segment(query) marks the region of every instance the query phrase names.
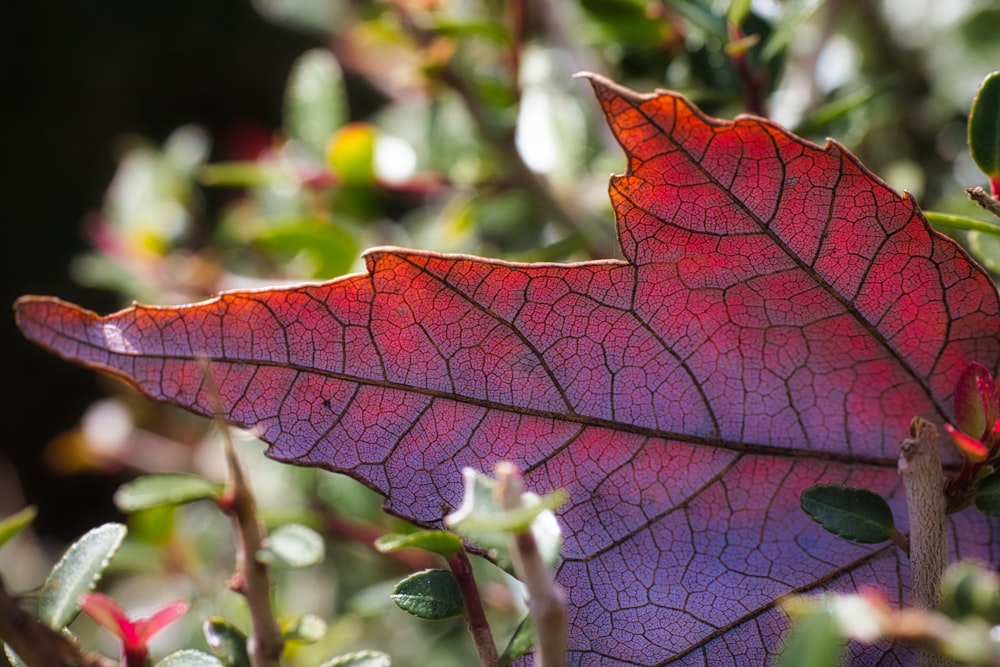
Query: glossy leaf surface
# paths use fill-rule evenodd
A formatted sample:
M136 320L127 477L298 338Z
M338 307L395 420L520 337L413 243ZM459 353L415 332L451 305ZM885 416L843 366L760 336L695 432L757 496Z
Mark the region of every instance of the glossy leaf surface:
M896 194L835 143L820 148L760 119L713 120L673 93L641 95L594 77L597 98L628 157L628 173L610 181L623 259L571 264L519 264L388 248L367 252L367 272L319 285L227 294L180 309L138 306L104 318L52 298L26 298L17 303L19 324L28 337L59 354L124 378L151 396L211 415L214 406L199 359L208 359L228 420L259 432L274 459L346 472L387 496L388 510L430 527L461 502L463 466L489 471L497 460L513 460L524 470L527 487L541 494L565 487L571 500L559 512L566 539L558 575L569 603L571 659L579 664L761 664L779 648L787 622L773 601L784 594L825 589L848 591L876 580L891 598L904 598L909 586L906 559L895 546L854 545L824 531L798 507L801 490L821 482L875 489L904 517L896 466L898 445L914 415L948 421L955 383L973 360L996 374L1000 357L998 301L994 285L957 245L930 229L911 198ZM998 530L978 512L952 516L953 555L997 561ZM896 656L879 647L850 650L859 662L891 664Z

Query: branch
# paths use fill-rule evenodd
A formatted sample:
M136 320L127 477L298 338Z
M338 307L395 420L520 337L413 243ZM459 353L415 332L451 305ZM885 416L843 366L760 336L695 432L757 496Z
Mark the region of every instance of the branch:
M947 565L947 535L945 481L937 448L938 431L932 423L918 417L910 423L910 437L901 442L898 468L905 487L910 526L910 559L913 584L913 603L919 608L932 609L939 603L941 577ZM927 667L947 664L935 651L918 648L918 666Z
M981 187L976 186L965 190L971 199L983 208L1000 219L1000 202L989 194Z
M262 547L263 533L250 487L237 455L227 427L222 418L224 412L218 390L208 360L202 358L201 363L207 390L213 401L216 418L219 422L224 441L225 455L229 471L229 479L218 504L231 518L237 538L236 553L236 571L229 583L230 588L239 593L246 599L251 620L251 631L248 637L247 648L253 667L279 667L284 641L279 624L274 616L270 598L270 581L268 567L255 557Z
M455 554L447 558L448 564L458 583L465 607L465 614L467 623L483 667L495 667L498 662L498 655L496 647L485 613L479 591L474 578L471 563L465 549L461 549Z
M78 645L67 636L54 630L23 610L9 594L0 579L0 639L30 667L65 667L69 665L77 665L81 667L118 667L118 663L98 654L83 652Z
M567 625L567 613L561 592L554 582L552 576L542 559L532 533L529 529L513 535L513 547L511 551L511 559L518 577L524 582L528 592L528 606L536 632L535 667L563 667L566 663ZM508 511L521 507L521 496L524 490L521 470L511 462L501 462L496 465L495 474L498 483L497 494L500 505Z

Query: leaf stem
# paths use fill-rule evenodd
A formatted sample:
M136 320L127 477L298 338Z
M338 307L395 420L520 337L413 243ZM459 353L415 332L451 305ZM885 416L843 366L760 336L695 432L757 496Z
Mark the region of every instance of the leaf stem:
M488 622L467 552L464 548L447 558L447 562L459 585L465 608L465 617L480 659L480 663L485 667L496 667L498 660L498 652Z
M938 431L932 422L916 417L910 423L910 436L901 442L898 468L904 484L909 515L910 560L913 585L913 604L924 609L934 609L940 600L940 584L942 575L947 565L947 533L945 480L937 448ZM921 667L929 667L947 664L932 649L918 648L917 664Z
M542 558L530 529L514 534L511 558L516 572L527 588L529 609L536 632L535 667L563 667L566 663L567 623L567 613L562 594ZM521 497L524 490L522 473L515 464L501 461L495 466L495 476L498 482L497 495L500 505L506 510L515 510L521 506Z
M965 230L982 232L996 236L1000 236L1000 224L959 215L950 214L928 211L924 211L924 215L929 222L936 227L944 227Z
M68 665L77 665L81 667L117 667L118 663L98 654L84 652L67 636L55 631L22 609L7 591L0 579L0 641L7 644L26 664L32 667L64 667Z

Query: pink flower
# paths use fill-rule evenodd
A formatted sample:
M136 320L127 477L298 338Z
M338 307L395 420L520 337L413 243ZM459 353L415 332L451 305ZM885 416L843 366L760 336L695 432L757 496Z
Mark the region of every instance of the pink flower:
M130 619L119 605L111 597L98 593L90 593L80 598L81 608L100 625L121 639L123 646L123 655L125 667L142 667L148 656L148 642L154 635L188 611L190 605L184 601L176 601L168 604L147 617L135 619Z

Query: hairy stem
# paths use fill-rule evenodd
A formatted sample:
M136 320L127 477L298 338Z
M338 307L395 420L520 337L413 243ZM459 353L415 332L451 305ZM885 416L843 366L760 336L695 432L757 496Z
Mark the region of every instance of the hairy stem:
M228 432L224 430L226 459L229 467L229 481L219 505L231 516L237 539L236 572L230 582L230 587L241 594L247 601L252 627L248 640L248 652L254 667L279 667L284 643L280 628L273 614L270 597L270 578L267 566L257 560L256 555L262 547L263 533L256 511L255 502Z
M465 607L465 615L467 623L483 667L495 667L498 662L498 654L474 577L471 564L467 552L461 548L456 554L447 558L448 565L457 579Z
M988 193L981 187L966 188L966 191L970 198L983 208L1000 219L1000 202Z
M545 564L530 529L514 535L511 557L517 575L525 584L528 594L528 607L536 632L535 667L562 667L566 664L567 614L562 594ZM494 470L498 485L497 495L502 508L510 510L521 507L521 496L524 491L521 470L511 462L499 462Z
M119 663L97 654L85 653L69 637L54 630L23 610L6 590L0 579L0 639L30 667L64 667L68 665L77 665L81 667L116 667Z
M918 607L932 610L940 601L940 581L947 564L947 535L945 481L937 447L938 431L932 423L917 416L910 423L910 436L901 443L898 468L905 487L910 527L910 559L913 584L913 602ZM921 647L918 651L918 666L929 667L948 664L935 652Z
M270 596L270 579L267 565L255 558L262 547L264 534L257 513L255 500L222 416L224 412L216 383L208 359L201 359L201 365L207 389L215 404L214 409L222 432L229 476L225 490L218 504L231 518L237 539L236 552L236 570L228 586L246 599L251 620L251 631L248 636L247 649L253 667L279 667L284 641L279 624L274 616Z

